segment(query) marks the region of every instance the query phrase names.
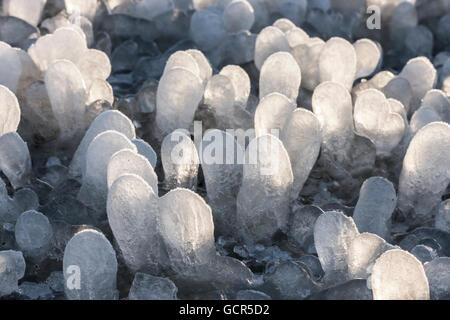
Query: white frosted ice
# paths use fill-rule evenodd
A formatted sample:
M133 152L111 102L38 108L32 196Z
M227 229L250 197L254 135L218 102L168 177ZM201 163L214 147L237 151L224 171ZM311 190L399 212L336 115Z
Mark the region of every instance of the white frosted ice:
M16 132L21 118L21 110L17 99L14 93L4 86L0 84L0 136L9 132Z
M263 66L264 62L268 57L274 53L281 51L289 52L290 48L289 43L285 35L278 27L268 26L261 31L258 35L256 39L255 48L255 54L254 59L256 67L260 70Z
M363 38L365 39L360 39L353 44L355 51L357 59L357 63L355 79L363 78L371 75L376 69L380 63L382 57L382 53L381 46L377 45L373 40Z
M16 49L13 48L8 44L4 42L0 41L0 85L4 86L8 88L13 92L16 92L19 82L20 77L23 69L20 57Z
M223 16L224 24L228 32L233 33L245 30L250 30L253 24L255 19L253 7L245 0L232 0L224 9Z
M255 111L254 121L255 133L257 137L265 134L273 134L279 136L286 122L296 108L295 104L292 101L282 94L278 93L272 93L267 95L262 99L260 101Z
M132 139L132 141L136 146L139 154L144 156L149 161L151 165L154 169L156 168L157 160L157 155L152 146L145 141L141 139Z
M239 66L235 65L228 65L221 69L219 74L225 76L230 79L232 86L233 84L235 99L235 103L239 105L245 109L246 108L248 99L250 94L251 86L250 79L246 71Z
M2 10L5 15L13 16L21 19L25 21L34 26L37 26L41 18L42 12L47 0L5 0L2 5Z

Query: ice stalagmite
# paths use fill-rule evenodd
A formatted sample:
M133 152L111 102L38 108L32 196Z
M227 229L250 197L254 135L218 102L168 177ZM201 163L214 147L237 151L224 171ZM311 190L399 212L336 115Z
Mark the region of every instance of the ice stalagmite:
M256 39L255 48L255 56L254 58L256 67L260 70L263 66L264 62L268 57L274 53L281 51L289 52L290 48L288 41L286 37L282 31L278 28L272 26L268 26L261 31L258 35Z
M83 175L83 183L78 195L78 199L86 205L91 207L97 210L99 215L97 218L101 218L106 205L107 194L108 190L107 179L107 172L108 164L112 156L117 152L123 149L129 149L136 152L137 150L134 144L123 134L113 130L109 130L98 135L90 144L86 154L86 170Z
M296 107L294 103L288 98L282 94L278 93L271 93L260 100L255 112L254 121L255 132L256 136L261 136L265 134L271 134L279 137L285 124L289 119Z
M237 217L240 230L238 235L247 243L271 243L272 236L279 230L286 230L290 208L290 195L292 191L293 177L289 156L281 141L273 135L267 134L253 139L250 143L246 150L242 185L239 191L237 201Z
M236 199L242 179L242 168L244 151L234 138L233 136L223 131L214 129L206 132L198 149L203 173L205 180L208 202L212 209L214 220L215 229L218 234L226 234L231 235L236 227Z
M27 145L16 132L10 132L0 136L0 169L7 177L14 188L17 189L23 187L29 183L32 176L32 170L30 153Z
M118 298L118 293L116 288L117 266L117 261L115 251L105 236L101 233L92 229L86 229L76 234L70 239L64 251L63 268L65 289L66 297L70 300L113 300Z
M433 122L424 127L416 133L409 146L403 161L403 166L400 177L399 184L399 194L398 205L400 210L404 212L408 212L412 211L417 217L422 219L426 217L436 205L440 203L441 197L450 182L450 164L448 160L450 157L450 125L443 122Z
M318 157L322 141L322 137L319 120L313 113L303 108L299 108L292 112L289 116L281 132L281 140L289 155L292 167L294 177L293 190L293 197L297 198L313 167Z
M250 79L246 71L239 66L235 65L227 65L221 70L219 74L225 76L230 79L232 85L234 89L235 100L235 104L239 105L245 109L246 108L251 88L251 84Z
M371 75L375 71L379 64L382 57L382 51L380 46L372 40L368 39L360 39L353 44L355 51L357 59L357 63L355 79L363 78Z
M395 249L384 252L376 261L371 276L371 283L374 300L430 300L430 295L429 284L423 267L421 262L408 252L400 249Z
M196 147L189 136L181 130L176 130L164 138L161 148L161 159L164 171L166 187L170 189L180 187L191 189L196 189L197 177L199 163L199 159Z
M141 177L131 174L125 174L116 179L109 191L107 202L107 210L108 220L116 240L127 264L134 271L158 272L167 259L164 253L164 248L159 234L160 226L160 217L158 203L158 197L153 190Z

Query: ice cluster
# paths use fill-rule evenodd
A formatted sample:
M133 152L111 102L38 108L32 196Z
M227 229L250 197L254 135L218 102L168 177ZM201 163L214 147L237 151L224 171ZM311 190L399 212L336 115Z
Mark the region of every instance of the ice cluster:
M274 299L437 300L450 298L450 9L449 1L349 0L2 0L0 20L0 299L139 300L210 299L263 300ZM372 15L366 9L375 6L380 10Z

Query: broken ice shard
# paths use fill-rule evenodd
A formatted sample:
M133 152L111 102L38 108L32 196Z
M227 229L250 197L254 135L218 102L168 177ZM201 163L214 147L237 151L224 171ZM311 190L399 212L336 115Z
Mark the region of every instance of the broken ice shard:
M267 134L255 138L250 142L246 150L242 185L239 191L237 201L237 213L238 223L240 227L239 234L242 239L247 243L271 243L272 236L279 230L284 230L286 231L290 209L290 196L292 191L293 177L289 156L281 141L273 135Z
M16 132L10 132L0 136L0 169L7 177L14 188L17 189L23 187L28 184L32 176L31 161L30 155L27 144L22 139Z
M0 296L8 295L18 290L18 282L24 275L26 266L25 261L23 257L22 252L18 251L9 250L5 251L0 251Z
M139 273L136 273L128 296L129 300L176 300L178 290L174 283L170 279L166 278L156 277L151 275L137 272Z
M86 229L72 236L64 251L63 268L65 283L65 289L66 297L70 300L113 300L118 298L118 293L116 287L117 265L116 255L112 246L103 234L93 229Z
M361 188L358 201L355 208L353 216L354 221L360 233L369 232L377 235L384 239L389 240L391 219L392 214L396 207L397 202L397 198L394 186L389 180L381 177L371 177L364 182Z
M413 211L418 218L425 218L430 213L434 206L439 204L442 195L450 181L449 169L450 149L450 125L443 122L433 122L424 127L416 133L409 146L403 161L403 166L400 177L399 184L399 196L398 201L399 209L404 212L408 212Z
M176 130L164 138L161 148L161 159L164 171L164 177L166 185L169 189L180 187L191 189L195 189L197 182L197 176L199 164L199 159L196 147L189 136L181 130Z
M371 277L371 283L374 300L430 300L430 291L428 281L422 263L411 254L406 251L398 249L394 249L385 252L376 260Z
M259 95L260 99L271 93L277 92L284 95L293 101L296 101L298 95L301 82L301 71L296 61L289 52L276 52L268 57L264 62L261 68L259 83Z
M126 263L131 270L136 271L158 272L159 268L159 264L164 264L167 258L163 253L163 249L159 232L159 218L158 197L153 190L141 177L131 174L125 174L116 179L108 192L107 207L108 220L116 240L120 248Z
M78 199L86 205L98 210L100 214L102 213L105 208L108 189L107 182L107 170L108 164L112 156L117 152L123 149L129 149L136 152L137 150L134 144L123 134L113 130L109 130L98 135L90 144L86 154L86 170L83 175L83 183L78 195Z
M47 217L41 213L33 210L29 210L21 214L17 220L15 227L15 236L17 244L22 251L25 257L29 257L34 261L38 261L43 258L50 248L53 235L53 230Z

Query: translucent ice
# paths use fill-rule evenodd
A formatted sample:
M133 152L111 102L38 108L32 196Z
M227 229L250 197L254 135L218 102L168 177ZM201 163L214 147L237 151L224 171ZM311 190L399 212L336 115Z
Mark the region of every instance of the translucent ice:
M405 124L403 119L399 114L392 112L389 102L381 91L374 89L369 89L360 93L356 100L354 108L354 114L355 128L358 133L368 137L374 142L377 149L377 155L382 156L389 155L392 150L399 144L404 135L405 129Z
M31 159L27 144L22 139L16 132L10 132L0 136L0 169L8 178L11 184L15 189L23 187L29 183L32 175Z
M8 44L4 42L0 41L0 85L4 86L13 92L16 92L19 81L22 71L22 65L20 57L16 50L14 49Z
M16 132L20 121L21 115L21 110L17 99L14 93L4 86L0 84L0 136L10 132Z
M377 235L389 241L390 227L390 220L397 203L397 196L393 184L387 179L380 177L371 177L364 182L361 188L358 201L355 208L353 216L354 221L360 232L369 232Z
M106 80L109 76L111 72L111 65L108 56L104 52L94 49L89 49L84 52L80 56L76 63L77 68L78 68L82 75L87 89L90 89L94 80L98 79L102 80Z
M140 155L129 149L124 149L114 154L111 158L108 165L107 178L108 188L110 188L116 179L125 174L135 174L139 176L145 180L152 188L155 194L158 194L158 180L153 168L148 160L144 156Z
M438 212L436 215L435 222L435 227L441 230L448 232L450 232L450 200L446 200L441 203L439 207Z
M37 209L39 205L39 201L38 197L35 192L30 189L25 188L19 190L15 193L13 198L9 197L5 183L1 179L0 184L0 201L1 205L0 218L0 222L4 222L15 223L19 215L25 211L30 210Z
M90 144L96 136L105 131L110 130L114 130L123 134L129 139L135 139L135 127L129 118L119 111L115 110L110 110L102 113L94 120L85 134L72 159L70 166L70 174L75 177L81 175L86 170L85 161L86 153Z
M256 109L254 119L256 136L267 134L281 135L280 134L286 122L291 116L296 107L294 103L288 98L282 94L278 93L271 93L261 99Z
M406 251L398 249L394 249L385 252L377 259L373 268L371 278L371 283L374 300L430 300L430 291L428 281L422 263L412 255Z
M259 83L259 95L260 99L271 93L276 92L283 94L293 101L296 101L298 95L301 82L301 71L296 61L290 53L286 52L276 52L268 57L264 62L261 68Z
M422 101L422 106L428 106L434 108L439 115L442 120L450 124L450 98L446 96L446 94L441 90L431 89L433 90L428 91Z
M112 156L117 152L123 149L129 149L136 152L138 150L133 143L123 134L119 132L111 130L108 130L96 136L90 144L86 152L86 157L85 161L86 165L86 170L83 174L83 183L78 195L78 199L86 205L98 210L101 214L105 208L108 189L107 180L107 170L108 164Z
M235 103L239 105L245 109L247 105L247 103L250 93L251 86L250 79L246 71L239 66L235 65L228 65L221 69L219 74L225 76L230 79L232 86L233 84L235 99Z
M290 196L292 191L293 177L289 156L281 141L273 135L267 134L254 138L248 146L246 151L242 185L239 191L237 201L237 213L238 223L240 227L239 234L242 239L247 243L255 243L260 242L271 243L271 238L279 229L286 230L288 221Z
M170 279L166 278L157 277L150 275L138 272L135 276L128 296L129 300L176 300L178 290L174 283Z
M288 235L288 239L291 244L295 247L300 248L306 252L311 252L314 246L314 240L313 235L315 223L317 219L323 212L319 207L313 206L304 206L292 212L290 219Z
M411 134L415 134L422 128L426 125L432 122L438 122L443 120L441 118L434 108L427 106L423 106L421 107L415 111L410 120L410 124Z
M226 35L226 29L223 22L222 16L222 12L217 8L212 7L204 9L195 11L191 18L190 31L191 36L194 41L199 47L201 49L207 51L212 49L219 45Z
M320 55L325 44L323 41L316 41L310 40L305 43L296 46L292 48L291 53L297 62L300 67L302 74L302 81L301 86L311 91L320 83L319 70L319 65Z
M236 199L242 179L242 164L244 151L231 134L222 131L214 129L206 132L199 147L199 151L202 169L205 181L208 202L212 209L214 221L215 229L218 234L232 234L236 227Z
M45 75L45 83L54 115L58 122L61 132L62 139L66 139L84 129L84 116L86 108L85 106L87 99L87 91L85 83L81 74L76 65L68 60L58 60L49 65Z
M194 114L203 95L203 84L202 79L187 69L178 67L166 71L160 80L157 92L157 102L156 123L157 137L161 140L169 133L177 129L188 129L194 118Z
M306 0L282 0L280 4L280 13L285 17L289 19L297 25L302 25L305 19L305 18L307 11L308 4Z
M158 198L151 187L140 177L136 175L125 174L118 178L111 187L108 194L107 205L107 210L108 220L116 240L127 264L134 271L140 271L157 272L159 269L159 264L164 264L167 258L164 253L158 231L160 218L158 206Z
M13 292L18 290L18 280L24 276L26 266L25 261L21 252L17 251L7 250L9 251L0 251L0 296L8 295Z
M95 0L64 0L65 6L66 9L69 14L73 14L76 13L86 17L93 21L98 5L98 2ZM149 2L147 1L141 1L144 2Z
M199 50L194 49L193 49L186 50L186 54L187 53L193 57L197 63L199 71L199 76L203 81L204 85L212 75L213 72L210 64L208 60L203 53Z
M17 17L27 22L32 25L37 26L40 20L42 12L47 0L6 0L3 4L3 11L5 15Z
M379 64L382 57L381 47L377 45L378 44L369 39L360 39L353 44L356 54L357 58L357 62L356 73L355 79L363 78L371 75L375 71Z
M328 211L319 216L316 221L314 228L314 241L318 256L325 274L337 271L346 272L348 265L348 255L349 248L353 240L359 233L353 219L344 215L343 213L335 211Z
M203 103L211 107L215 113L216 120L219 122L219 127L225 129L229 127L230 117L234 106L235 96L234 87L230 79L223 75L218 74L211 77L208 82L204 92Z
M411 98L412 100L412 91L411 86L408 80L404 78L397 76L391 80L382 88L382 92L385 94L386 98L392 98L397 100L401 102L405 108L405 112L409 113Z
M73 236L67 244L64 252L63 267L65 282L65 289L66 297L70 300L110 300L117 299L118 295L116 287L117 263L115 251L105 236L101 233L92 229L86 229Z
M226 6L223 15L224 24L228 32L233 33L244 30L250 30L254 22L255 18L253 8L247 1L243 0L233 0Z
M268 57L274 53L281 51L289 52L290 48L289 43L285 35L278 27L268 26L261 31L258 35L256 39L255 48L255 54L254 59L256 67L260 70L263 66L264 62Z
M294 177L293 190L293 197L297 198L313 167L318 157L322 141L322 136L320 127L320 123L316 115L308 110L302 108L298 108L289 115L285 123L281 132L281 140L289 155L292 167Z
M433 260L438 257L436 250L428 246L421 244L420 245L416 245L411 251L411 255L412 253L421 263L425 263Z
M47 217L41 213L33 210L29 210L21 214L17 220L15 227L15 236L17 244L25 256L25 257L29 257L34 260L42 259L50 248L53 235L53 230Z
M442 122L433 122L424 127L416 133L409 146L403 161L403 166L400 177L399 184L399 193L398 204L401 211L406 212L414 210L415 214L423 218L430 212L435 205L439 204L442 195L450 181L449 164L448 160L450 157L450 125Z
M180 187L191 189L195 189L197 182L197 176L199 164L199 159L196 147L189 136L181 130L176 130L164 138L161 148L161 159L164 172L166 186L170 189Z
M413 95L411 103L411 111L409 112L414 112L420 106L420 102L427 92L435 86L437 79L437 74L436 70L430 61L425 57L417 57L408 61L408 62L404 67L399 75L399 76L407 79L410 83L412 90Z
M447 297L450 291L450 275L448 271L450 267L450 257L439 257L429 262L424 265L425 272L429 283L431 299L435 300L440 299Z
M106 81L101 79L94 79L90 86L88 90L88 97L86 101L86 105L91 105L91 104L100 100L107 101L111 106L114 102L114 98L113 89L110 84Z
M357 57L355 49L348 41L342 38L334 37L328 40L322 50L319 61L319 74L321 82L332 81L343 85L347 90L351 89L354 81L357 69Z
M310 39L307 33L300 28L296 27L291 29L285 33L288 41L291 48L293 48L301 44L307 43Z
M194 74L198 76L200 76L199 66L198 65L194 57L190 54L184 51L177 51L171 55L167 61L165 66L164 73L165 73L174 68L179 67L185 68Z
M271 297L264 293L264 292L253 290L241 290L237 292L236 296L236 300L271 300Z
M144 156L150 163L151 165L154 169L156 168L157 160L157 155L153 148L145 141L141 139L132 139L132 141L135 145L137 148L139 154Z

